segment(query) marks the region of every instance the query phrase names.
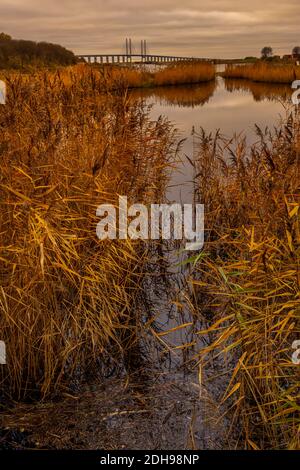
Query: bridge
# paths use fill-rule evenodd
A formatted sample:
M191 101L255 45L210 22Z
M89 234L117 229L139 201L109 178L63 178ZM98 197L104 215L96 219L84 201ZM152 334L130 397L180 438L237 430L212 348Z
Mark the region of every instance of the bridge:
M80 60L85 61L89 63L112 64L124 64L139 63L156 64L176 62L185 61L185 62L189 61L212 62L213 64L214 60L212 59L192 57L184 57L163 55L143 54L82 54L75 57Z
M133 42L131 38L126 38L122 51L118 54L86 54L76 55L77 59L90 63L111 64L124 64L139 63L156 64L178 62L183 61L188 62L186 61L216 62L212 59L189 57L185 57L165 55L150 54L149 51L147 41L143 38L140 43L140 49L134 47Z

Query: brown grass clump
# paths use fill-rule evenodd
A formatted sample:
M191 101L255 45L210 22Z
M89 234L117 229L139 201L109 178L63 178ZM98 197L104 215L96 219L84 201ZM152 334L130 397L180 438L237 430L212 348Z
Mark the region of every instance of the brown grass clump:
M39 73L32 75L6 75L8 94L7 104L0 108L1 141L0 146L0 258L1 262L0 315L0 339L5 341L7 349L7 366L1 366L1 390L18 398L38 393L39 397L76 385L87 372L103 369L106 360L113 358L118 364L136 342L140 319L137 303L142 288L143 268L147 258L147 250L140 241L99 241L96 236L96 208L102 203L118 204L118 195L127 195L130 200L141 202L160 198L168 157L171 153L172 132L169 124L163 121L151 122L144 108L129 104L126 93L110 94L99 74L90 69L79 72L77 68L55 73ZM114 88L114 84L109 82L108 89Z
M215 77L215 66L209 63L197 62L192 63L186 62L182 62L177 64L164 67L155 71L149 71L142 67L123 66L111 65L107 66L79 64L75 66L65 68L60 70L60 78L66 86L74 82L74 76L78 78L83 77L91 73L96 77L98 82L102 84L103 89L108 90L129 89L186 84L193 84L212 81ZM57 73L49 72L49 76L55 79Z
M141 88L188 84L194 84L213 81L215 77L215 68L212 64L199 62L189 63L182 62L177 64L164 67L155 71L148 71L143 68L122 67L118 66L113 67L105 67L98 69L105 79L119 87L120 83L125 85L128 89L137 88Z
M127 89L140 88L146 87L151 85L152 81L152 74L141 68L128 67L120 66L110 66L98 69L100 72L106 84L112 83L115 89L125 86Z
M300 122L298 113L290 116L274 134L257 130L259 142L248 151L244 140L238 141L235 148L232 142L226 142L219 136L199 135L199 158L197 162L199 197L206 209L206 254L197 265L192 282L194 289L197 309L200 317L205 317L210 326L198 334L210 337L209 345L200 351L198 358L204 365L206 356L222 357L229 377L223 401L229 403L234 421L238 424L240 439L236 446L251 449L300 449L299 390L300 385L299 366L292 362L293 341L300 338L300 177Z
M252 65L241 65L237 66L233 65L227 65L225 71L221 74L225 78L229 78L246 79L258 82L286 83L291 84L295 80L300 79L300 66L289 64L282 64L276 65L263 62L259 62Z
M156 86L173 85L198 83L210 81L215 78L215 68L213 64L206 62L185 62L187 63L182 63L171 65L167 67L163 68L155 73L153 79L153 84Z

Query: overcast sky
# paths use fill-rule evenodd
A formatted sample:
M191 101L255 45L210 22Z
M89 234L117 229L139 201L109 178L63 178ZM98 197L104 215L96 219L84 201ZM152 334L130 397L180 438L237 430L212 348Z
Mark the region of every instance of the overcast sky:
M71 49L76 53L116 53L124 51L125 37L131 37L137 51L141 39L145 38L148 42L150 52L160 54L188 55L202 57L241 57L258 54L263 46L271 45L278 54L289 53L294 45L300 45L300 4L299 0L128 0L0 0L0 30L9 33L14 37L59 43Z

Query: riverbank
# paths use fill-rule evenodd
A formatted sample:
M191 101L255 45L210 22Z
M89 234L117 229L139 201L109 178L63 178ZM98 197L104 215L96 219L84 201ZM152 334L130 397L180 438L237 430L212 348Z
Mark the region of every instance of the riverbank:
M96 84L102 88L104 92L120 90L124 92L129 89L150 88L168 86L188 85L206 83L214 81L216 74L215 66L211 63L205 62L181 62L157 68L157 70L151 71L144 66L134 67L110 65L94 65L80 64L68 67L64 67L54 70L49 68L40 70L36 68L31 70L20 72L8 70L0 70L0 79L5 80L9 80L12 78L45 76L52 83L59 82L66 86L74 86L74 80L84 81L88 76L92 77Z
M199 385L195 377L190 376L188 381L182 374L157 372L149 370L148 380L144 382L129 382L125 379L109 378L102 383L90 384L78 394L73 394L59 401L31 404L21 403L13 405L1 414L0 449L16 450L20 449L77 450L120 450L124 449L137 450L178 450L217 449L230 447L226 432L225 419L220 416L218 408L206 390L202 387L202 395L199 399Z
M269 64L264 62L260 62L253 65L232 65L226 66L226 70L220 74L224 78L247 79L256 82L291 84L295 80L300 79L300 66L289 64Z
M149 88L165 86L172 86L202 83L213 81L216 74L214 65L207 62L182 62L158 68L157 70L151 71L142 66L138 68L119 66L104 67L100 68L101 72L105 80L107 77L115 83L123 83L128 89L139 88ZM98 65L94 69L99 70Z

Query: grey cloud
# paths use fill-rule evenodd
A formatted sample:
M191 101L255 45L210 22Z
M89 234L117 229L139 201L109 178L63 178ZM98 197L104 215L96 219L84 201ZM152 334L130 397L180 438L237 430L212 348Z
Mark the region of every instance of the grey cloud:
M258 54L262 46L270 44L280 53L289 52L294 45L300 43L299 27L300 11L298 0L288 0L284 3L268 0L236 0L188 0L184 2L176 0L17 0L1 0L0 11L0 29L18 38L50 41L60 43L78 53L121 52L124 47L124 37L132 37L137 49L140 39L144 38L148 40L150 50L154 53L176 54L212 57L238 57L247 55Z

